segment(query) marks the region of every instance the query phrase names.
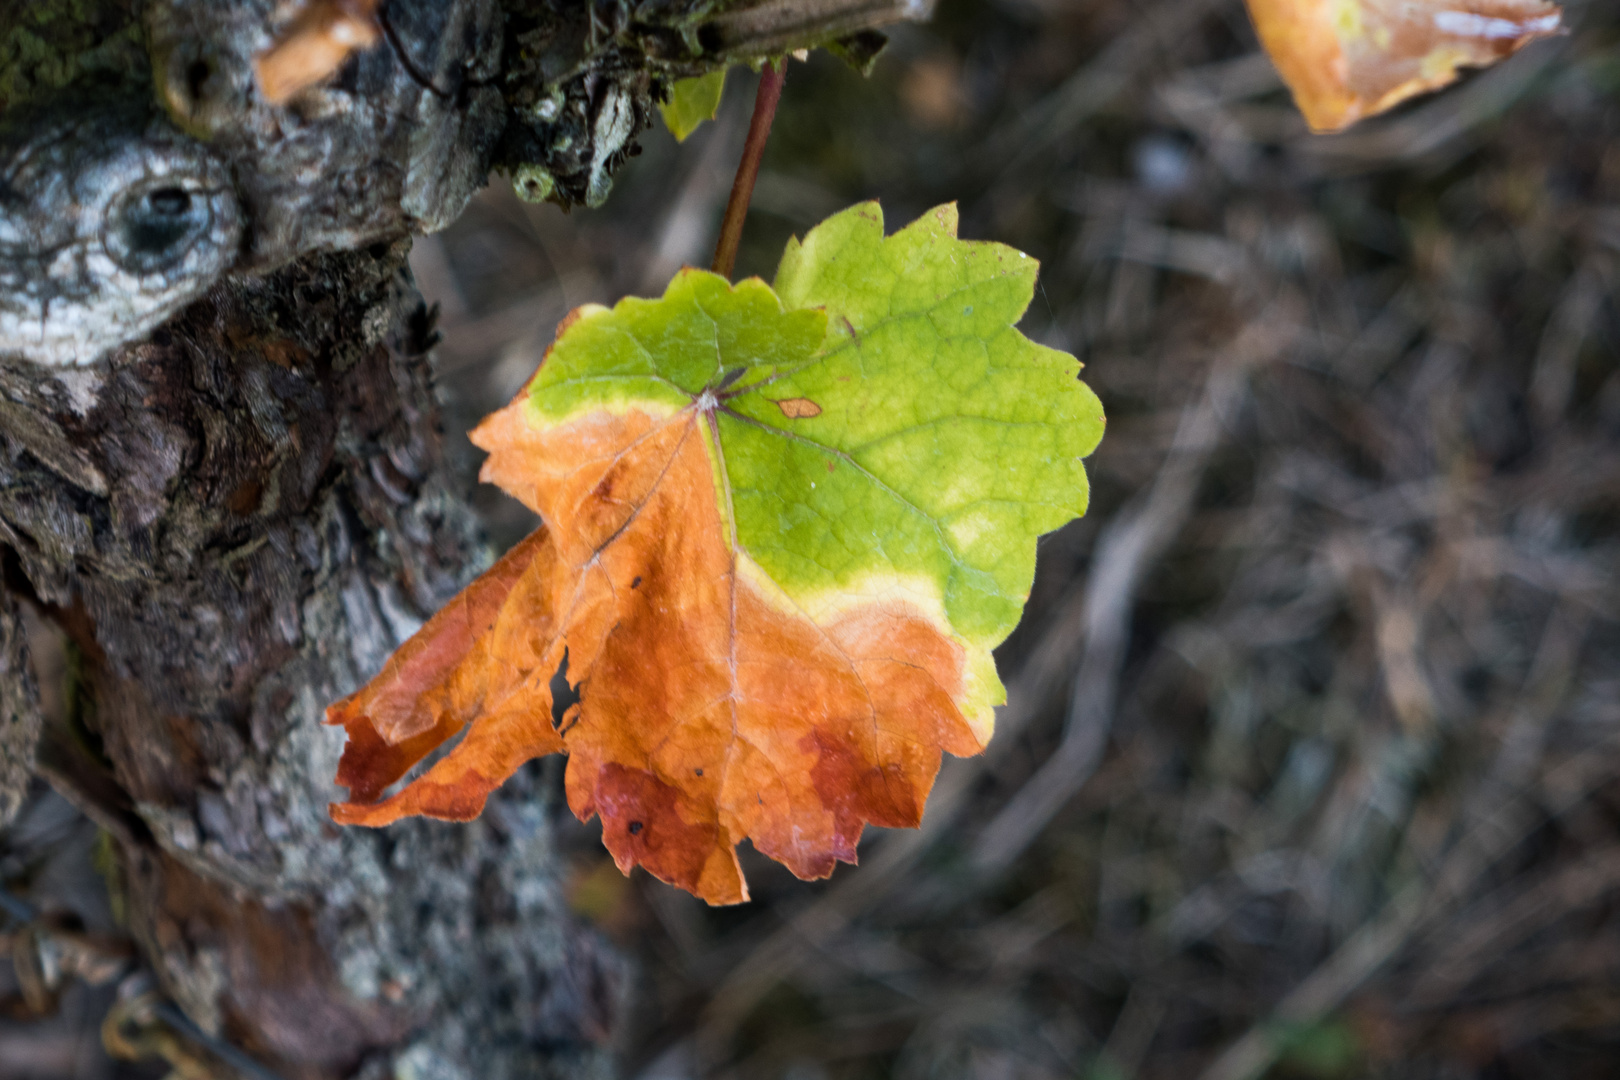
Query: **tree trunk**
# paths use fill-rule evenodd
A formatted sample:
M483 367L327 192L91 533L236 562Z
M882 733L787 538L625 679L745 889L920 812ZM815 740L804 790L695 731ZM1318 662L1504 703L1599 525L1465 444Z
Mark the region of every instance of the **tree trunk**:
M271 25L271 0L115 0L37 9L30 0L0 0L5 30L30 18L35 50L0 62L0 324L0 453L0 529L6 590L0 593L0 823L31 755L39 712L14 598L36 604L66 630L80 658L70 715L40 742L38 769L118 840L131 930L166 992L204 1029L232 1041L289 1078L576 1078L610 1073L606 1048L624 987L623 963L565 910L539 772L526 769L469 825L411 821L380 831L337 829L326 814L344 735L322 724L325 705L352 690L490 558L444 467L429 355L434 323L405 270L406 232L448 223L491 167L505 168L554 201L597 203L669 79L738 58L841 36L856 59L874 51L868 28L920 10L911 0L659 0L642 4L396 0L379 8L385 44L351 60L293 106L272 105L253 93L254 59L291 31ZM100 269L114 234L150 266L173 236L109 218L144 146L193 184L191 261L172 261L137 294ZM79 252L66 279L58 252Z
M359 253L311 257L273 275L221 288L105 367L67 374L3 375L7 419L0 477L0 535L18 558L15 578L67 628L83 659L75 731L55 732L42 749L41 769L122 841L132 929L167 990L204 1029L225 1035L293 1077L348 1076L378 1052L402 1052L421 1076L588 1076L613 1021L618 962L570 921L561 902L542 802L530 776L503 791L481 821L466 826L417 821L384 831L338 830L325 813L343 734L322 724L324 706L366 678L416 626L488 561L467 508L446 486L428 358L432 322L403 268L404 242Z

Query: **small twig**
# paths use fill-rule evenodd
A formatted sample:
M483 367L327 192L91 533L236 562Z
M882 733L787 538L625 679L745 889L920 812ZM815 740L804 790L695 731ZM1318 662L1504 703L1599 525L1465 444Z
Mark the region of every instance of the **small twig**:
M204 1048L221 1061L252 1080L281 1080L280 1076L232 1044L208 1034L175 1006L166 1002L159 1002L153 1009L154 1016L183 1037Z
M726 209L712 267L713 271L729 279L732 274L749 205L765 147L783 87L787 60L764 63L762 70L753 115L734 183Z

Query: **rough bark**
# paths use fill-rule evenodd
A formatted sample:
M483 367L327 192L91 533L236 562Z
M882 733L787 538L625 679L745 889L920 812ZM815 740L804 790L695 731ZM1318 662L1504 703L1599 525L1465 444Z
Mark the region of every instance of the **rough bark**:
M579 1076L605 1069L599 1048L612 1024L617 962L566 917L536 791L511 789L473 826L415 823L389 831L337 830L325 814L342 734L321 724L324 705L355 685L487 559L465 505L445 487L427 354L431 321L402 269L405 243L369 252L313 257L273 275L220 289L107 366L69 373L0 374L8 412L0 470L0 536L15 555L23 586L67 628L84 658L77 731L54 733L41 762L50 777L123 841L133 930L168 991L204 1029L224 1034L292 1076L348 1076L374 1058L385 1076L399 1054L422 1076Z
M472 516L443 469L429 354L433 321L405 271L406 233L448 223L495 165L561 203L599 201L668 80L718 63L843 35L855 55L874 47L859 32L917 11L907 0L392 1L381 8L388 42L284 110L256 98L250 68L289 7L269 0L107 0L44 6L0 0L0 26L32 43L0 55L0 310L67 334L51 346L0 327L0 531L6 587L0 594L0 822L29 764L39 715L15 598L35 604L66 629L81 658L70 718L45 734L38 768L120 842L132 931L165 989L203 1029L227 1037L290 1077L509 1078L605 1076L623 964L566 915L539 777L520 774L472 825L408 822L380 832L334 828L326 812L343 734L322 724L324 705L357 687L418 624L489 561ZM177 201L168 185L145 203L118 195L120 176L147 184L152 166L106 148L160 145L205 178L228 167L230 184L196 181L211 216L188 235L143 218ZM49 176L86 176L90 161L101 201L68 196ZM106 267L105 251L151 295L131 316L131 287ZM236 256L198 262L196 237ZM242 233L214 227L238 214Z

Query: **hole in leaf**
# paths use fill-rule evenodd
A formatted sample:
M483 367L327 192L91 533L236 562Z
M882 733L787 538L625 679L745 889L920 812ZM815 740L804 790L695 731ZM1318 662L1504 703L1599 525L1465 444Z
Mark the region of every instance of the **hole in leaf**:
M550 681L549 687L552 695L551 719L554 728L561 728L564 717L570 709L581 700L577 685L570 684L567 676L569 661L569 656L566 649L558 669Z

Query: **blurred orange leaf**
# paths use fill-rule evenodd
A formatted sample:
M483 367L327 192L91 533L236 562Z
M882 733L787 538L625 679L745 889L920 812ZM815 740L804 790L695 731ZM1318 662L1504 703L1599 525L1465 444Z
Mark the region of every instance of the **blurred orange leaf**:
M283 104L304 89L330 77L354 51L370 47L381 38L376 19L377 0L308 0L271 47L255 60L255 73L261 94L272 104Z
M1443 87L1456 79L1460 68L1490 65L1532 41L1560 32L1560 7L1545 0L1247 0L1259 36L1313 130L1332 133L1417 95Z

